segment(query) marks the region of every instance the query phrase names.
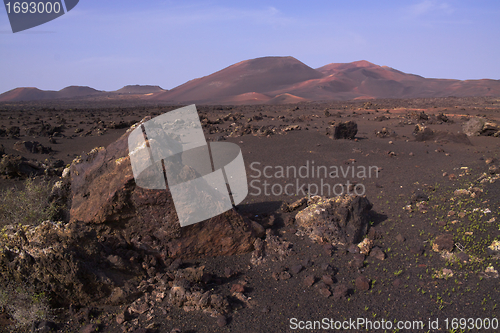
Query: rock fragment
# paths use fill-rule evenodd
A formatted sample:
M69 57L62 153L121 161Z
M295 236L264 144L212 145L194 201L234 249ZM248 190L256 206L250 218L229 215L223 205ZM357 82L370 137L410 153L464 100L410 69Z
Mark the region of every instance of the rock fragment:
M367 277L363 276L358 276L355 281L356 289L362 291L366 291L370 289L370 281Z

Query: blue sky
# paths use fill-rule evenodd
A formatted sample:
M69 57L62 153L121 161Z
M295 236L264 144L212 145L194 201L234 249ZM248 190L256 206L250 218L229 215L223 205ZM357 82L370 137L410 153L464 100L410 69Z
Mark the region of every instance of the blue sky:
M292 56L314 68L333 62L348 62L364 60L426 77L461 79L500 78L500 2L495 0L457 1L424 0L414 1L258 1L183 1L81 0L73 10L59 18L37 27L15 34L11 31L5 7L0 7L0 93L18 87L25 86L51 90L58 90L70 85L90 86L100 90L116 90L128 84L151 84L170 89L191 79L207 75L240 61L268 55Z

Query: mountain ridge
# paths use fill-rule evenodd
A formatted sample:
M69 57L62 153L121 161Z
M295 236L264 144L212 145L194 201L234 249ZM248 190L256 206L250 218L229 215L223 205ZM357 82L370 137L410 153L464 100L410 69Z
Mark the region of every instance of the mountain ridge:
M190 80L170 90L165 90L158 86L142 85L129 85L115 91L101 91L88 87L70 86L57 91L48 91L26 87L13 89L0 95L0 101L26 101L68 98L86 99L90 97L94 98L119 99L125 95L140 99L176 104L272 104L295 103L302 101L316 101L391 98L401 98L487 96L500 96L500 80L487 79L473 80L464 80L425 78L419 75L406 73L387 66L380 66L364 60L355 61L350 63L331 63L315 69L290 56L270 56L241 61L206 76Z

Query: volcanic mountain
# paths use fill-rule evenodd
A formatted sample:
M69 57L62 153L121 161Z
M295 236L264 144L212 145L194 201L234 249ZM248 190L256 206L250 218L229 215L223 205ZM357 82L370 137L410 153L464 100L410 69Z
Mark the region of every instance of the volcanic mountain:
M190 103L213 104L254 104L267 103L274 104L293 103L304 101L366 99L385 98L407 98L461 96L485 96L500 95L500 80L467 80L429 79L416 75L404 73L386 66L379 66L367 61L358 61L350 63L332 63L316 69L311 68L292 57L265 57L240 62L208 76L192 80L167 92L150 96L154 100L185 104Z
M0 101L42 100L42 99L102 97L108 99L136 98L173 104L266 104L282 104L306 101L347 100L356 99L445 97L450 96L462 97L467 96L500 96L500 80L481 79L477 80L431 79L412 74L405 73L386 66L380 66L363 60L350 63L333 63L314 69L292 57L265 57L242 61L207 76L191 80L170 90L165 90L157 86L127 86L112 92L98 91L88 87L68 87L58 91L43 91L36 88L17 88L0 95Z
M324 75L292 57L264 57L240 62L208 76L201 78L192 80L173 89L165 93L154 96L154 100L162 100L180 103L194 102L199 103L229 102L233 102L238 95L254 93L267 95L270 100L274 95L270 92L280 89L285 90L292 85L323 77ZM257 99L258 103L266 100L265 96L259 96Z

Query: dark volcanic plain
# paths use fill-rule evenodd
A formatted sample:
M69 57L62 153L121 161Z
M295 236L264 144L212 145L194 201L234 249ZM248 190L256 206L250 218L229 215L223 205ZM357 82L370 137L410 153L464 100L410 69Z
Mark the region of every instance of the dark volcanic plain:
M302 321L320 321L324 318L340 321L361 318L374 321L423 321L424 329L403 329L399 332L433 332L427 322L439 319L440 332L452 332L445 322L454 318L497 318L500 312L499 253L487 249L500 235L500 183L489 168L500 163L500 137L458 135L467 120L480 116L500 124L500 99L491 97L362 100L320 103L310 102L285 105L197 106L208 141L224 140L238 144L243 153L249 184L249 195L237 208L239 213L261 225L270 237L289 243L282 255L271 254L260 264L251 261L252 253L235 256L184 260L176 265L177 269L204 266L210 278L204 281L204 288L220 294L229 301L229 312L223 317L214 318L200 310L187 312L163 299L142 313L117 321L117 317L134 301L114 306L96 303L88 306L55 309L53 321L61 332L147 332L290 332L292 318ZM55 165L66 165L93 148L112 144L133 124L148 116L152 117L180 107L129 101L113 102L60 100L43 102L13 102L0 104L0 132L19 127L19 136L0 136L5 153ZM293 219L299 210L288 212L281 207L304 197L303 193L284 194L267 188L269 195L265 195L264 181L283 186L298 181L293 176L276 178L277 166L313 166L362 167L376 166L380 171L361 178L352 176L333 178L314 175L298 179L301 184L357 184L373 205L368 234L377 250L362 258L355 249L316 243L299 231ZM354 140L334 140L326 134L333 122L355 121L359 129ZM19 141L35 141L51 150L46 154L17 151L13 147ZM433 251L434 240L444 234L452 234L453 244L451 253ZM419 142L413 133L418 123L439 133ZM2 189L23 185L23 179L3 177L0 181ZM36 130L41 124L59 128L57 133L45 134ZM17 331L7 325L12 322L4 312L1 323L6 331ZM262 173L265 166L272 177L267 179ZM163 267L157 274L164 274L173 268ZM465 194L455 190L477 188ZM59 180L57 173L50 180ZM307 332L322 332L315 328ZM349 331L362 333L365 329Z

